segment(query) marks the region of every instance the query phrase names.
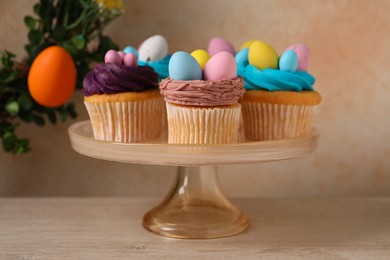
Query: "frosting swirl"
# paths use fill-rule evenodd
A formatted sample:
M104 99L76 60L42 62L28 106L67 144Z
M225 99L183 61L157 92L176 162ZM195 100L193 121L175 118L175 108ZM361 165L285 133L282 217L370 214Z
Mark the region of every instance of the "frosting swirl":
M301 71L291 72L283 71L276 69L268 69L260 70L253 66L244 61L237 64L238 70L238 75L243 77L245 81L245 88L249 90L257 90L261 89L271 91L277 91L282 90L295 91L299 92L305 90L314 91L312 86L315 82L315 78L307 72Z
M130 67L123 65L119 65L112 63L106 63L104 64L99 64L84 77L83 84L83 92L85 96L90 96L96 94L113 94L125 92L140 92L147 89L158 88L158 74L149 66Z
M168 68L170 59L172 55L167 55L164 59L156 61L146 62L148 61L143 61L139 60L138 63L138 65L143 66L149 66L153 68L155 72L159 74L159 81L160 81L165 78L169 77L169 72Z
M169 78L165 79L160 82L160 91L163 96L165 101L168 102L180 105L199 106L220 106L236 104L243 95L245 91L242 77L237 77L231 80L208 81L198 80L187 81L183 80L173 80Z

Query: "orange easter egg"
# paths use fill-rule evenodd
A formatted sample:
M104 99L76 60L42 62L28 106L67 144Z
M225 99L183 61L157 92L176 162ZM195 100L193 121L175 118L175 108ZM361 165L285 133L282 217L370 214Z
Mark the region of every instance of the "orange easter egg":
M64 48L57 46L51 46L42 51L33 62L30 69L28 77L28 88L31 95L34 100L41 105L48 107L55 107L64 104L71 96L75 88L77 74L75 64L71 56Z

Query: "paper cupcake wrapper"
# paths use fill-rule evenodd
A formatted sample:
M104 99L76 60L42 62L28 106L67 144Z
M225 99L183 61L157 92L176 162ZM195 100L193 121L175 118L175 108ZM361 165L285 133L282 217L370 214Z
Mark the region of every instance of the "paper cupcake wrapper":
M252 141L275 140L300 136L309 132L312 126L312 116L316 106L308 105L291 105L277 104L255 103L247 102L249 103L242 103L242 110L245 138Z
M166 102L168 122L168 143L185 144L215 144L236 143L238 138L239 120L240 120L241 108L239 104L231 107L225 107L205 108L178 106Z
M116 102L84 102L90 117L91 122L95 139L109 141L130 143L139 142L143 142L155 139L160 135L162 124L162 115L164 107L164 101L158 98L140 101Z

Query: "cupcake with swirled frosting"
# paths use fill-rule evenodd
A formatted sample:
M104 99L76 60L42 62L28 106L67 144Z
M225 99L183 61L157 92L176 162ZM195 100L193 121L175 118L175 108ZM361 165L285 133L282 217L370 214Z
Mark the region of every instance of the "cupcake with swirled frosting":
M321 95L312 89L315 79L307 70L310 59L310 52L307 46L300 44L296 44L289 47L284 51L280 57L274 49L266 43L261 41L253 40L244 44L242 49L237 53L235 58L238 68L238 74L244 78L246 91L245 95L241 100L244 129L246 139L253 141L274 140L295 137L303 135L311 131L313 114L316 107L321 101Z
M201 50L207 57L204 59L197 59L193 56L185 52L178 52L174 53L170 60L169 67L169 78L165 79L160 82L160 91L166 102L168 121L168 143L185 144L223 144L236 143L238 139L238 131L241 111L241 107L238 101L243 95L245 91L242 78L237 76L236 66L234 58L232 54L227 52L221 52L211 57L207 55L207 51Z
M161 132L162 112L164 108L164 103L158 89L158 75L151 67L145 66L137 66L137 59L135 55L131 53L126 54L110 50L105 57L105 63L96 65L84 78L83 83L84 103L88 111L90 117L95 139L107 141L131 143L149 141L158 137Z

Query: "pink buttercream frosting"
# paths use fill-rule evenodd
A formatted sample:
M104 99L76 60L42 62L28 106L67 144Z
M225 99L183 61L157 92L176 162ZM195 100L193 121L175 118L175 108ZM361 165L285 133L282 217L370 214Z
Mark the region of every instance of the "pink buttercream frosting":
M236 77L236 78L229 80L208 81L200 80L194 80L190 81L182 80L174 80L167 78L161 81L159 85L160 87L160 91L166 102L180 105L197 106L208 106L206 107L231 105L236 104L245 92L243 79L240 77Z

